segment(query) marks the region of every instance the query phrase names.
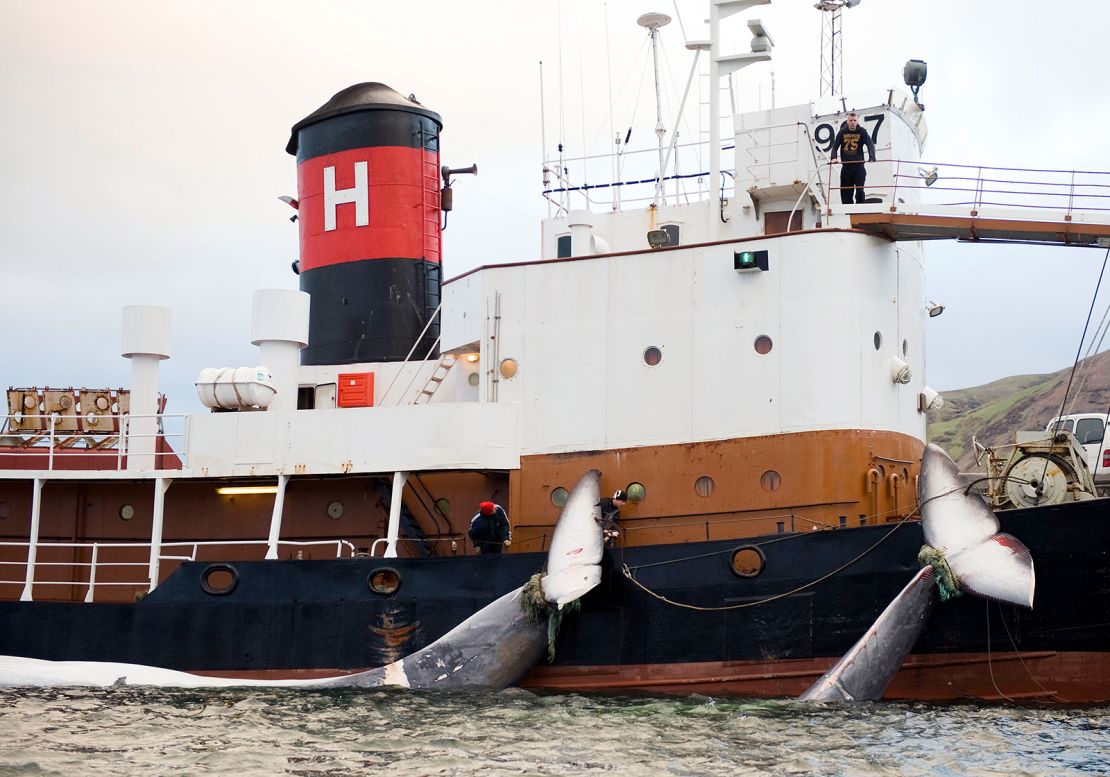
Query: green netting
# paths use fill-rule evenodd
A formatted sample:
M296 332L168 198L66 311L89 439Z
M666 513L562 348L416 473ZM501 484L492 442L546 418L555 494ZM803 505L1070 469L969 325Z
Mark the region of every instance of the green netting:
M942 552L929 545L923 545L918 556L918 560L921 566L931 566L934 570L934 578L940 593L940 597L942 602L962 595L958 582L952 572Z
M566 604L561 608L553 607L545 600L541 583L542 575L537 573L530 578L523 588L521 600L521 607L524 614L532 621L538 623L543 618L547 618L548 630L548 640L547 659L549 663L554 660L556 652L555 647L558 634L563 619L566 614L580 611L580 599Z

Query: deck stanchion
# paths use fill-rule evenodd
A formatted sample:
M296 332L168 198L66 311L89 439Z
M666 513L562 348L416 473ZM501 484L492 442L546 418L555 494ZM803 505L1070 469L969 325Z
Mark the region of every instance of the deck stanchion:
M86 603L92 603L94 599L95 582L98 559L98 555L99 543L93 543L92 548L88 589L84 601Z
M32 593L40 525L41 505L41 493L44 482L42 478L34 478L33 485L32 511L26 565L25 585L19 601L32 601Z
M387 531L387 546L383 557L390 558L397 557L397 545L399 533L400 516L402 504L403 489L408 476L407 472L398 471L394 473L388 526Z
M267 552L265 556L265 560L276 560L278 556L278 547L281 525L285 491L289 478L287 474L280 474L278 481L278 488L276 493L268 538Z
M149 566L149 585L148 592L152 591L157 587L159 580L159 567L164 515L164 497L167 489L173 481L167 478L157 477L155 481L154 504Z

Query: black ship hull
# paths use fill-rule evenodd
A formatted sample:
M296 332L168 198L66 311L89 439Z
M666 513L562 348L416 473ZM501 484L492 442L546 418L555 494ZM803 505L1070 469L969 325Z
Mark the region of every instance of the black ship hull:
M603 583L584 598L581 613L564 621L554 664L538 668L526 685L565 688L700 690L775 695L790 693L846 651L914 574L923 537L918 522L773 536L750 539L608 550ZM499 556L242 562L231 564L236 580L230 593L214 593L204 584L208 563L187 563L137 604L0 602L0 654L59 660L120 661L191 671L256 676L300 676L377 667L421 648L497 597L518 586L543 567L544 554L507 554ZM964 596L938 606L909 663L979 665L982 682L907 694L937 698L997 694L1006 697L991 657L1021 675L1013 656L1047 659L1032 668L1018 660L1045 695L1092 700L1110 699L1110 501L1100 500L1001 513L1002 528L1027 544L1036 564L1036 601L1032 611ZM733 553L740 546L757 546L765 559L756 577L741 577L732 570ZM374 593L368 583L374 570L396 569L401 585L391 596ZM1074 672L1081 663L1083 677L1051 677L1052 672ZM1045 686L1042 678L1071 689L1071 696ZM738 677L763 678L769 682L728 682Z

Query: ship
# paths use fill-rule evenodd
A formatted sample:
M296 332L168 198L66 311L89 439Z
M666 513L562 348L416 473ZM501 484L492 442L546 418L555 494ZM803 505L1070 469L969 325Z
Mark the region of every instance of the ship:
M124 307L120 353L132 364L129 388L11 388L0 454L0 654L52 660L111 661L238 678L312 678L377 668L422 648L539 571L570 489L587 470L600 470L603 493L627 492L618 531L603 559L603 581L562 624L553 659L533 669L521 686L549 690L793 696L805 690L857 640L920 567L917 487L928 412L939 396L925 381L924 243L936 239L1106 245L1110 224L1072 177L1067 203L998 202L998 169L963 170L963 187L945 194L923 154L928 129L918 95L925 63L910 61L903 89L734 114L727 138L712 119L702 170L658 117L657 146L640 153L620 146L611 181L587 183L562 153L545 162L540 257L442 277L442 231L457 179L478 169L445 165L440 146L442 115L377 81L347 87L293 125L285 151L296 158L298 194L287 198L299 229L298 287L255 291L250 324L257 366L198 367L197 391L207 410L173 417L159 391L159 362L171 356L171 311L154 305ZM1028 507L998 511L1002 528L1026 544L1037 567L1037 591L1032 611L963 597L939 607L885 695L887 699L1110 700L1110 502L1064 488ZM707 40L687 44L714 82L772 57L773 40L745 0L713 0ZM830 151L850 109L875 141L863 202L847 203ZM505 553L480 553L467 533L472 517L485 500L505 506L513 532ZM752 50L726 53L720 32L746 18ZM669 16L653 12L638 19L654 45ZM709 115L722 116L721 89L712 88Z

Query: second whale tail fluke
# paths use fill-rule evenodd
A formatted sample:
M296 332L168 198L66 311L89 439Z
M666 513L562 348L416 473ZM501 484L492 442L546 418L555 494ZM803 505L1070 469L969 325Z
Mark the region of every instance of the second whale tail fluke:
M859 701L879 699L923 631L936 597L934 582L938 566L942 577L954 581L956 596L961 591L994 600L1032 608L1035 585L1034 565L1029 551L1018 539L998 531L1000 522L980 495L968 491L959 478L957 466L942 448L931 444L926 447L922 460L919 494L927 555L936 562L921 569L852 648L799 698L812 701Z

